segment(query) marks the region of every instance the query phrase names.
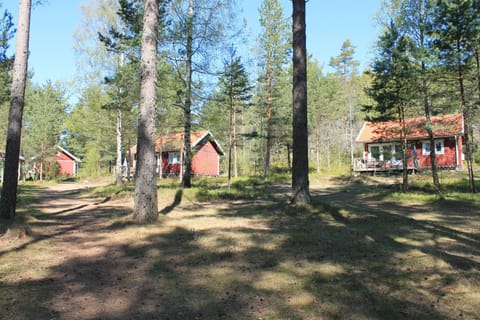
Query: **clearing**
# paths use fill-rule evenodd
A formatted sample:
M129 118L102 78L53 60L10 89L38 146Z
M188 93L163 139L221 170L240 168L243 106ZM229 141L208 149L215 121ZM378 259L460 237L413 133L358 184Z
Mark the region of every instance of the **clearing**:
M134 224L128 216L132 207L132 198L104 199L89 192L84 184L74 183L25 187L34 201L25 205L29 214L27 232L9 232L0 237L0 319L262 319L480 319L480 207L477 200L437 199L396 199L391 184L351 182L333 178L312 187L313 205L301 208L287 205L288 188L273 185L262 199L213 202L197 202L186 192L169 188L159 189L161 215L156 223L144 226Z

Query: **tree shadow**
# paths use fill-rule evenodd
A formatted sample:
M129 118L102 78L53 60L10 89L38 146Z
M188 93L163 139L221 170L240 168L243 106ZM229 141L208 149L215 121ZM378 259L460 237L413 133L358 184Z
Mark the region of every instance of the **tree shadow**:
M181 194L177 191L169 210L156 224L149 226L130 225L126 228L112 228L125 213L124 209L115 207L87 207L79 211L56 215L40 222L58 226L58 233L45 240L62 240L63 247L87 251L52 265L37 279L0 280L5 297L0 303L9 308L0 308L0 318L43 319L257 319L429 319L479 318L480 314L471 300L464 302L473 304L471 309L458 302L458 293L449 291L459 282L469 279L480 279L477 262L480 255L478 238L434 221L420 221L408 216L413 213L399 204L384 206L366 200L368 189L341 187L312 194L313 205L304 207L286 206L281 195L279 199L224 203L212 214L205 213L202 207L191 207L183 217L174 210L181 210Z
M183 189L178 189L176 192L172 203L161 210L159 212L160 215L166 215L170 213L172 211L181 203L183 194Z

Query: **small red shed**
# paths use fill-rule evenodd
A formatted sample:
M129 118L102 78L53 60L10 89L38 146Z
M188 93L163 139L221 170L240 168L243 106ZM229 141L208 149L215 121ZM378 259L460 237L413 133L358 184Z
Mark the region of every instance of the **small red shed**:
M59 149L54 158L59 168L59 172L57 172L61 175L71 176L75 176L77 174L78 170L78 166L80 162L80 159L79 159L65 149L59 146L58 145L58 149Z
M431 147L426 126L426 121L425 117L410 118L405 120L407 148L408 167L413 169L430 168L431 164L430 152L431 148L435 148L436 159L438 168L458 169L462 168L464 133L464 123L462 114L450 114L448 115L440 115L431 117L435 145ZM357 142L363 143L364 147L363 159L355 159L354 171L389 170L396 168L401 169L402 150L401 145L401 127L399 121L383 121L381 122L365 122L357 138Z
M224 151L215 139L210 131L204 130L205 131L193 132L191 134L192 164L192 174L200 176L218 176L220 173L220 157L224 155ZM181 171L183 147L184 143L184 133L176 133L157 137L155 143L155 149L157 164L157 174L164 176L178 175ZM132 154L134 157L133 168L135 168L136 162L136 146L132 148Z

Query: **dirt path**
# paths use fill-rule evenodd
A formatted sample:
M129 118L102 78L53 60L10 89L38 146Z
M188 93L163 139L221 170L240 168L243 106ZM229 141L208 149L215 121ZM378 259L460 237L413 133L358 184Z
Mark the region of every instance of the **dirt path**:
M112 218L126 216L130 211L130 204L128 200L108 201L108 199L94 198L81 195L84 190L95 185L83 183L62 183L40 190L32 206L38 213L33 215L35 220L30 222L31 235L21 239L10 240L10 245L0 252L0 256L10 255L12 260L11 268L15 268L14 263L21 263L27 267L24 271L15 273L3 269L1 281L19 283L19 288L25 288L25 295L33 298L29 301L21 301L16 297L11 298L17 304L24 304L0 313L0 319L94 319L103 312L103 308L108 305L113 308L118 307L115 303L104 303L102 287L116 277L105 273L113 267L109 264L114 260L114 253L105 254L116 243L115 232L108 229ZM14 310L22 310L21 315Z

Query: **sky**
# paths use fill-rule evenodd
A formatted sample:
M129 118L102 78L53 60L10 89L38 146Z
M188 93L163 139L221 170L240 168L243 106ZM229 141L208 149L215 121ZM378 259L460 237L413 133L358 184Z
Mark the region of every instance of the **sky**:
M373 18L379 9L381 0L310 0L307 4L307 51L328 71L328 65L330 58L338 55L343 42L349 39L356 48L355 59L360 61L362 70L370 64L373 54L372 49L378 35L377 29ZM48 80L73 81L76 68L73 46L72 34L80 23L81 16L79 8L80 4L88 2L87 0L48 0L45 4L35 7L32 12L31 19L29 70L33 70L34 74L33 81L37 83L43 83ZM254 40L259 31L258 10L262 0L238 0L239 5L244 8L240 18L245 18L247 22L246 30L250 35L250 39ZM2 13L5 8L14 15L15 23L18 10L18 0L0 0ZM291 0L281 0L285 16L291 15L292 11ZM10 46L13 52L15 45L13 41Z

